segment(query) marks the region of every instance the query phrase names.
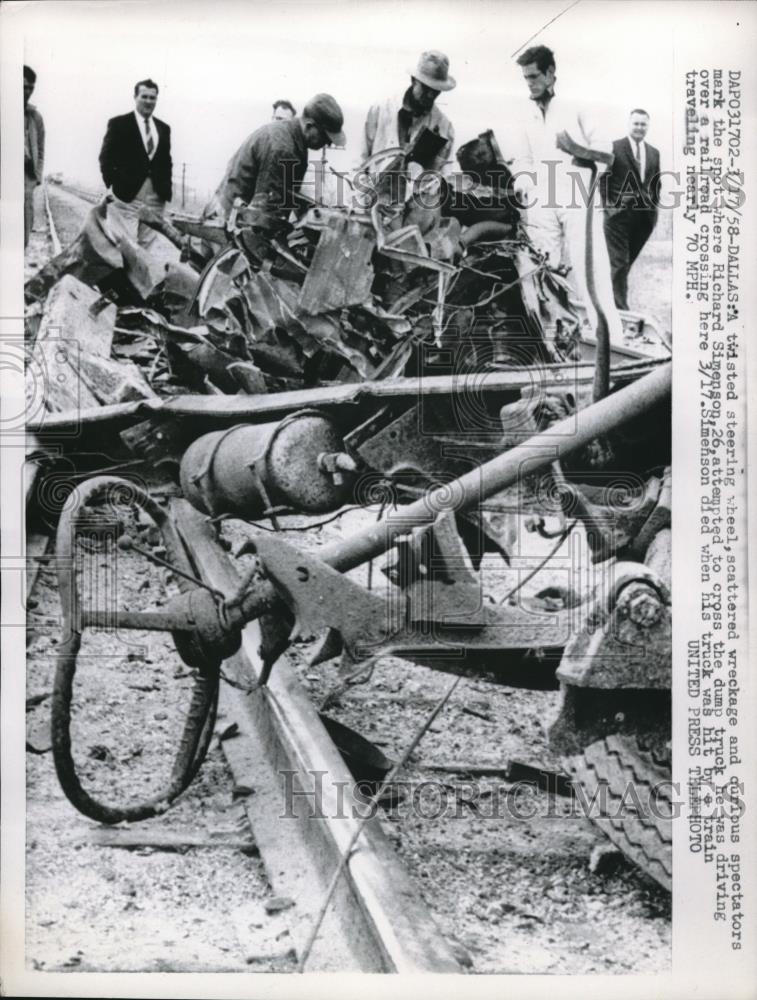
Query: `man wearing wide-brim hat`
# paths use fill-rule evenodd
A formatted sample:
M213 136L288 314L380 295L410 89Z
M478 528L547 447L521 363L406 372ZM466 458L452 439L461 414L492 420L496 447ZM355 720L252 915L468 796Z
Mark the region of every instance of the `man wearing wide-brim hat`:
M223 180L202 215L205 221L226 221L237 198L253 209L252 216L260 229L273 229L284 222L295 204L294 194L299 190L308 167L308 150L318 150L329 144L344 146L343 113L338 103L331 95L322 93L312 98L306 105L302 114L285 121L275 121L263 125L247 137L229 162Z
M440 93L452 90L456 85L455 79L449 74L449 58L439 51L431 50L422 53L415 68L409 70L411 78L410 86L402 93L372 106L367 115L362 139L361 162L365 161L378 152L396 147L407 148L424 126L447 141L425 166L429 169L444 172L449 168L454 140L454 129L447 117L439 110L435 103Z

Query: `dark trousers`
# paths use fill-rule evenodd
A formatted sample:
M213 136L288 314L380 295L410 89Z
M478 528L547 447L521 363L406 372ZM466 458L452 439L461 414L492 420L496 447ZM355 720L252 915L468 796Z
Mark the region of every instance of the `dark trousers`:
M616 307L622 310L628 310L628 275L633 264L653 231L656 221L656 211L647 209L637 209L630 207L605 213L604 226L605 236L610 260L612 284Z
M25 174L24 199L24 249L28 246L29 240L34 224L34 194L37 183L36 179Z

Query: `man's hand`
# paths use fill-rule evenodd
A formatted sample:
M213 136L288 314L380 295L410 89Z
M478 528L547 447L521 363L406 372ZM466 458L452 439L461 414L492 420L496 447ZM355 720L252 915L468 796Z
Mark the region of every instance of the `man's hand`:
M109 191L107 191L95 206L93 210L95 214L102 219L107 218L108 205L114 202L114 195Z
M532 207L535 203L535 175L530 172L522 172L515 175L513 179L513 189L517 200L521 207L526 208Z
M143 205L138 212L138 220L159 231L165 220L162 213L147 205Z

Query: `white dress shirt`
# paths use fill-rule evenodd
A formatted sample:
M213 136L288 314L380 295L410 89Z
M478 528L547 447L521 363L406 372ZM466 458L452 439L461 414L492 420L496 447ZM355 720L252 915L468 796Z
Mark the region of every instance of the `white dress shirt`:
M631 144L632 152L637 159L640 165L639 168L640 178L643 182L645 176L646 164L646 145L644 140L638 141L638 156L636 155L637 145L636 141L633 137L629 136L629 140Z
M536 177L536 190L541 203L545 204L556 197L559 204L568 204L572 199L573 183L571 175L576 171L572 155L564 152L556 146L556 136L565 130L573 140L586 147L607 152L612 152L612 143L600 131L589 112L575 104L554 94L544 110L538 102L531 100L523 103L523 116L519 125L511 130L513 158L511 169L516 178L516 192L520 186L529 187L532 182L525 176L532 172Z
M152 139L153 147L150 159L154 157L158 145L159 139L158 132L152 120L152 116L145 118L135 111L134 113L143 143L147 153L147 134L149 133Z

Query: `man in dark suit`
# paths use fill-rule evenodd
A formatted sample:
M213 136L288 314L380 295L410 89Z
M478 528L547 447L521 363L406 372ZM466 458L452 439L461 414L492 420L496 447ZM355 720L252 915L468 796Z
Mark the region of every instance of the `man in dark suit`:
M137 230L137 243L147 248L157 236L154 230L138 221L138 211L145 205L162 213L172 194L172 168L170 127L153 116L160 88L153 80L147 79L137 83L134 89L135 111L109 119L99 158L101 173L106 187L110 188L114 197L112 208L118 214L128 230Z
M660 192L660 159L658 150L644 140L649 126L649 114L641 108L631 111L628 136L613 142L614 163L606 175L604 230L610 259L614 297L617 309L628 310L628 277L630 269L649 238L656 224Z

